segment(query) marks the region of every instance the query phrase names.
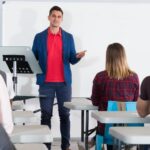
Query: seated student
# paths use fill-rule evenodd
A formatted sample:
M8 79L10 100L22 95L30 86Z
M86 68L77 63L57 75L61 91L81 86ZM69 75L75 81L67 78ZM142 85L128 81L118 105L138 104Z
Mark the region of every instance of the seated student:
M150 76L146 77L142 82L141 87L141 93L139 99L138 97L137 106L137 111L140 116L143 117L148 116L146 115L150 114Z
M150 76L147 76L147 78L146 76L142 82L141 87L141 91L139 99L138 97L137 106L137 111L140 116L141 117L145 117L150 114ZM143 150L150 150L150 145L145 145L144 147L143 145Z
M99 111L103 111L107 110L107 104L108 100L121 101L136 101L138 97L139 93L139 80L137 74L130 70L129 66L128 66L124 47L121 44L117 43L112 43L114 44L110 44L107 48L106 55L106 63L105 70L98 73L96 75L93 82L92 95L91 97L93 105L98 106L99 110ZM97 129L98 134L103 135L104 135L104 129L105 125L101 123L98 123L98 131ZM112 146L111 145L107 145L107 150L112 150ZM93 144L94 143L93 139L89 144Z
M3 79L1 75L0 76L0 124L2 124L2 125L8 134L10 134L12 132L13 128L12 114L9 98L7 88Z

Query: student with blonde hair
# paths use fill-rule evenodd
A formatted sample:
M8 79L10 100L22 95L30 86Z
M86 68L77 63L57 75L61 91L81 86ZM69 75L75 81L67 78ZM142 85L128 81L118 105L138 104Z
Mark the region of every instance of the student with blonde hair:
M129 68L127 61L127 60L124 47L119 43L113 43L109 45L108 45L106 53L106 65L105 70L98 73L96 75L93 82L92 95L91 97L93 105L98 106L99 110L99 111L103 111L107 110L107 104L108 100L121 101L136 101L138 97L139 93L139 80L137 74ZM98 123L98 128L97 133L101 135L104 135L104 129L105 125L101 123ZM94 141L93 140L89 142L89 147L93 146ZM108 150L112 150L112 146L108 144L107 148Z
M37 83L39 86L39 95L46 95L46 98L40 98L41 116L41 125L48 125L51 130L51 122L53 110L53 105L55 97L56 97L58 104L58 109L60 121L61 144L61 150L71 150L70 147L70 110L64 107L63 103L71 101L72 89L71 82L72 84L72 76L70 64L75 64L79 62L85 55L85 51L83 51L76 53L73 36L69 33L65 31L61 28L61 24L63 20L63 10L58 6L54 6L50 9L48 17L49 23L49 27L43 31L35 35L32 50L34 54L37 59L42 70L42 73L37 75ZM49 150L51 150L51 144L46 144Z

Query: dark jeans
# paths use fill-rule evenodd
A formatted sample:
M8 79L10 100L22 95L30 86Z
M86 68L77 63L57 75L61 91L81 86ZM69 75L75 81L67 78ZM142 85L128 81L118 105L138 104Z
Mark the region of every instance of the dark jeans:
M140 150L150 150L150 145L141 145L140 148Z
M53 112L53 108L54 98L56 97L57 99L59 116L60 118L60 123L61 141L61 146L62 150L66 150L70 145L69 140L70 142L70 110L64 107L64 102L72 101L71 100L71 85L69 85L69 86L64 83L46 83L41 86L40 85L39 91L40 95L45 95L48 97L44 98L40 98L41 116L41 124L44 125L48 125L51 129L51 119ZM50 150L50 146L49 144L49 148Z

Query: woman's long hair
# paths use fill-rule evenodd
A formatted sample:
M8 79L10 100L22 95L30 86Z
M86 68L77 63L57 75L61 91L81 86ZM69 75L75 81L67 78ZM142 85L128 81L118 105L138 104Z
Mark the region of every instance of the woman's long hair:
M131 75L133 75L134 72L130 70L130 69L127 62L125 51L124 47L119 43L112 43L114 44L110 44L107 48L106 57L106 70L108 74L109 77L112 78L119 79L123 79Z

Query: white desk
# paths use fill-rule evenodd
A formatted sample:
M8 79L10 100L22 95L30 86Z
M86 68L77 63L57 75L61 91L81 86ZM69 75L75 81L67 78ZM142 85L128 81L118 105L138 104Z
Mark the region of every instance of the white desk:
M11 135L10 136L12 142L15 143L51 143L53 140L53 136L52 138L51 132L48 126L44 125L27 125L23 126L14 126L14 129Z
M15 148L18 150L47 150L46 145L42 144L15 144Z
M111 127L110 130L110 134L114 137L127 144L150 144L150 127Z
M94 111L96 112L92 112L92 117L96 119L98 121L102 123L114 123L118 124L121 123L150 123L150 116L144 118L138 117L140 116L136 113L138 112L134 112L120 111L113 112L111 111L112 112L108 111Z
M111 127L109 132L110 132L111 135L115 138L117 143L116 142L117 147L116 149L118 148L120 150L121 148L121 144L122 142L126 144L136 144L140 145L141 144L143 145L150 144L150 127Z
M81 140L83 143L84 139L84 130L86 134L85 135L85 149L88 150L88 136L89 120L89 110L97 110L98 108L99 107L93 106L91 101L86 99L87 98L77 98L70 102L65 102L64 105L66 108L74 110L80 110L81 112ZM84 129L84 111L86 111L86 129Z
M79 98L75 99L73 101L69 102L65 102L64 105L65 107L73 110L96 110L99 108L97 106L93 106L91 101L85 98Z
M38 119L34 114L32 111L14 111L12 112L13 118L13 120L15 124L20 123L29 123L36 122Z
M139 117L139 114L138 116L137 112L118 111L114 112L106 111L94 111L96 112L92 112L92 117L94 118L98 121L102 123L108 124L107 123L121 124L128 123L128 124L131 123L150 123L150 116L148 116L144 118ZM128 139L127 134L128 133L130 132L131 133L130 135L136 130L135 128L132 132L133 127L123 127L121 128L123 133L126 133L126 139ZM113 148L116 150L118 148L120 150L121 148L121 144L119 140L115 140L115 142L118 144L113 144L115 145L113 146L118 145L116 149L116 147ZM126 132L129 128L130 130L127 132ZM119 132L117 135L121 136L120 135ZM140 128L145 128L143 127L137 127ZM120 127L115 127L118 128ZM115 131L117 131L116 129ZM134 133L133 135L135 135ZM134 137L135 139L135 136ZM119 138L120 140L120 137ZM149 140L150 142L150 139Z

